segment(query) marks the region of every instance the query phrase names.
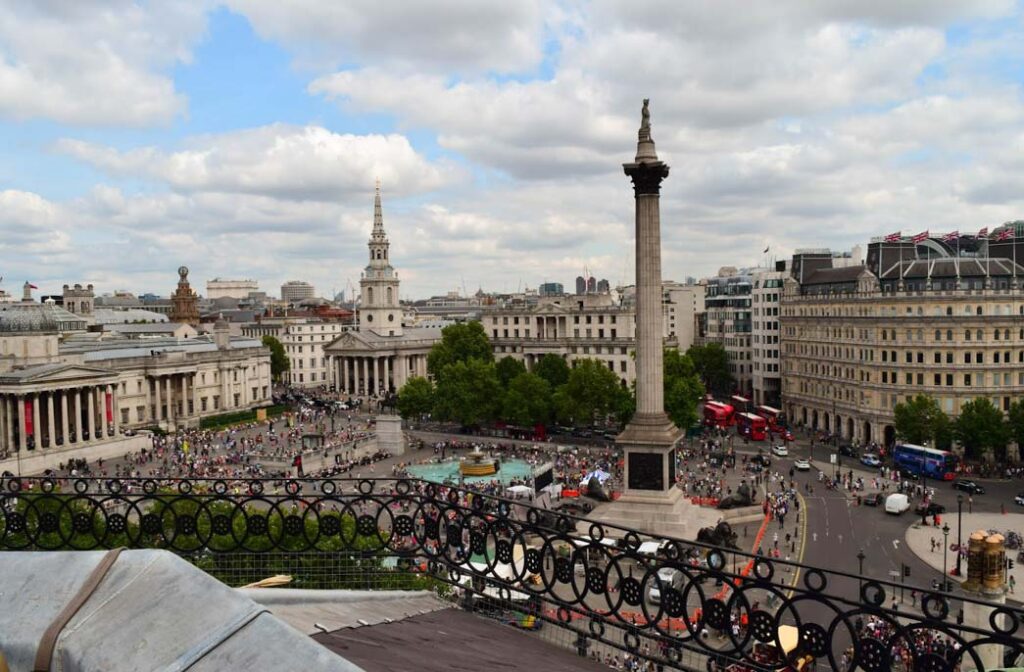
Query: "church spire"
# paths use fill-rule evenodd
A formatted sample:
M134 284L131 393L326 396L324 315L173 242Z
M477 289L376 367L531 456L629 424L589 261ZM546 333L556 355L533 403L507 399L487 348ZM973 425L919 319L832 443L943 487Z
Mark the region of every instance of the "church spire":
M383 226L383 221L381 199L381 179L377 178L376 183L372 237L375 240L385 239L386 235Z

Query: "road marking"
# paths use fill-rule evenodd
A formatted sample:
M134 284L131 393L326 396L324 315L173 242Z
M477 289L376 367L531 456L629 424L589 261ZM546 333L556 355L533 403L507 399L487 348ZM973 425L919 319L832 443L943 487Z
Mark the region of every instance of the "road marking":
M897 539L893 539L892 542L894 550L898 551L899 545L899 540Z
M801 546L799 556L796 561L798 565L794 574L790 589L787 595L787 600L792 599L800 574L800 569L799 565L803 563L805 553L807 546L807 529L809 514L806 504L806 502L801 494L797 491L797 496L803 513L801 527Z

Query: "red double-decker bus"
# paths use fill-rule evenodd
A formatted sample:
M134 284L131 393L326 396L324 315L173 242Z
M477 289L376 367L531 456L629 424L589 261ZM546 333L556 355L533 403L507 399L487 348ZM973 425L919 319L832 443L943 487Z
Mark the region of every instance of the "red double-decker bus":
M732 395L730 400L737 413L745 413L751 411L751 400L741 395Z
M735 422L734 411L733 407L727 404L716 401L709 401L704 404L703 414L704 416L704 424L709 427L726 428Z
M739 413L737 416L737 430L739 434L745 436L754 441L762 441L766 439L768 430L767 421L760 416L750 413Z
M765 405L755 407L755 414L763 418L767 421L769 428L773 431L779 431L787 428L785 416L781 410Z

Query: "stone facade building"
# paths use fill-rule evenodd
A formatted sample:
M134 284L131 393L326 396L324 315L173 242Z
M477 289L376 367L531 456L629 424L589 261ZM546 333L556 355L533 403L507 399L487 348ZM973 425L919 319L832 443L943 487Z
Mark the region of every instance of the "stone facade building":
M269 405L271 400L270 353L256 340L231 338L226 323L218 322L212 335L181 338L161 336L134 340L115 333L86 332L84 320L50 304L39 304L29 298L17 304L5 304L0 310L0 470L50 468L71 458L97 459L138 449L138 441L124 435L124 430L159 425L168 429L195 424L205 416Z
M558 297L540 297L535 305L488 306L484 309L481 322L491 342L496 360L509 356L524 362L529 370L545 355L554 354L564 359L572 366L575 360L587 358L599 360L618 376L623 385L630 385L635 380L636 371L633 353L635 349L635 306L631 303L619 304L610 294L578 294ZM663 320L662 337L666 347L678 347L678 341L669 332L668 310L671 304L663 302Z
M866 265L834 268L829 253L797 254L783 288L780 320L783 367L783 409L795 423L838 433L846 439L890 445L894 440L894 406L920 393L934 397L945 412L955 417L965 402L985 396L1003 410L1024 393L1024 292L1021 287L1024 269L1008 257L989 256L984 240L969 259L940 241L930 239L919 243L874 241L869 247Z

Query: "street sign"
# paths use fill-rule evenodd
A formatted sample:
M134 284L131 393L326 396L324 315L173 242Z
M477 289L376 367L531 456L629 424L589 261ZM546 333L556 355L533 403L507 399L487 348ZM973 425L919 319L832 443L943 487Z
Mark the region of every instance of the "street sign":
M836 464L837 462L837 454L835 453L831 453L830 458L830 463L832 464Z
M899 578L902 574L897 570L890 570L888 573L889 576L895 578Z

